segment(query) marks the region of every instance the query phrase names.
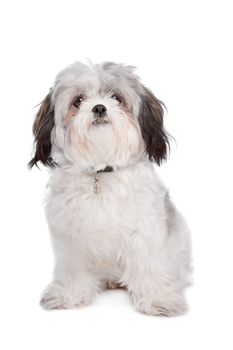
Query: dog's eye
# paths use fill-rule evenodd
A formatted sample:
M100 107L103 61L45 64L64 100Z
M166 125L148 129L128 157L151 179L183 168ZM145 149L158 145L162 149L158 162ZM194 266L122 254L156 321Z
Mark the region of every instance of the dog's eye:
M114 99L120 103L122 102L121 97L119 95L115 94L114 94L110 97L113 99Z
M83 100L83 97L82 96L78 96L73 102L73 105L78 108L79 108Z

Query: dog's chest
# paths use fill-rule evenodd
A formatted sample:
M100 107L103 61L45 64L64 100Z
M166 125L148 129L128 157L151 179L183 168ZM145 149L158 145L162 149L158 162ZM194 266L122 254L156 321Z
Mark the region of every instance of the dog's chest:
M64 233L79 237L86 241L92 241L93 244L100 244L112 245L115 241L120 242L124 242L128 240L131 234L153 219L154 204L156 196L156 185L153 180L154 178L149 171L134 172L130 171L121 172L101 173L98 177L98 184L99 188L97 192L95 190L95 176L88 175L76 176L69 174L59 173L50 183L51 192L47 207L47 211L56 229Z
M97 194L94 190L95 176L87 176L77 177L64 174L60 174L57 178L51 179L50 186L51 191L47 204L47 216L51 228L55 228L56 232L65 235L71 236L78 244L87 257L89 262L93 261L93 266L109 266L112 264L116 267L122 264L122 258L127 255L128 250L139 236L147 232L148 228L153 229L156 223L154 219L156 207L155 202L160 197L156 193L156 185L153 180L154 178L151 173L146 171L134 173L126 170L123 174L119 173L104 173L99 176L99 190Z
M93 176L86 179L83 185L78 186L77 192L78 214L79 222L82 226L82 230L88 232L93 231L97 232L100 230L108 230L111 232L116 230L120 231L120 227L125 225L129 226L134 223L133 217L135 214L135 195L136 197L133 184L130 179L125 179L121 177L105 173L103 174L99 174L98 177Z
M98 177L98 191L95 190L96 177L89 175L77 177L60 173L58 177L51 180L50 185L51 191L47 206L48 212L54 223L55 217L60 228L66 231L72 231L72 234L79 235L94 235L99 232L108 232L108 236L114 234L120 235L122 231L129 231L134 229L146 206L149 206L149 197L145 185L131 172L129 171L122 174L118 173L101 173Z

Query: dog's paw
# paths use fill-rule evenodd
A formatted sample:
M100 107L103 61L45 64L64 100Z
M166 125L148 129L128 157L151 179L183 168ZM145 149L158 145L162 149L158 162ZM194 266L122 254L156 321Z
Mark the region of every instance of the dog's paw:
M67 293L65 289L62 285L63 284L55 283L51 283L45 290L42 295L40 302L40 305L45 309L59 309L68 308L68 300Z
M150 302L149 303L146 297L141 297L139 298L134 298L133 302L136 309L136 310L140 312L148 315L159 316L164 316L171 317L183 315L187 310L187 306L186 302L183 297L174 298L161 301L162 300L154 300Z
M49 310L54 309L69 309L78 306L84 306L89 304L91 300L91 299L90 295L86 292L82 292L73 290L71 291L67 288L65 288L62 284L55 282L49 285L45 290L42 295L41 302L40 300L40 305L45 309Z

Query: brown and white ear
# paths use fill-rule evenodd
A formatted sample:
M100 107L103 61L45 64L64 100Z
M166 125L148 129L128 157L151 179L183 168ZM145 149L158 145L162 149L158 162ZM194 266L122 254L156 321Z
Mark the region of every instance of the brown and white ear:
M40 161L45 166L53 167L57 164L53 160L51 156L51 150L52 146L51 141L51 133L54 126L54 107L51 101L51 93L49 93L44 99L41 104L33 125L33 133L35 137L35 154L28 165L30 169Z
M141 96L141 105L139 113L139 122L143 139L145 143L147 153L150 161L155 162L160 165L163 160L166 160L169 147L169 142L168 135L164 129L163 122L163 118L164 114L162 102L157 99L150 90L144 87L143 90L144 90Z

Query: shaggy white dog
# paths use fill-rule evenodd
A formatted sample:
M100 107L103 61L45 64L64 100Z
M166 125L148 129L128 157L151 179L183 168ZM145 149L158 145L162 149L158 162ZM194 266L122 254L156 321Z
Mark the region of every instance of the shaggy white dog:
M135 73L133 67L109 62L98 65L87 65L77 62L59 73L51 90L42 103L36 117L33 128L35 139L35 155L29 164L31 168L40 161L45 165L51 167L51 174L46 201L46 214L51 234L56 263L53 280L42 295L41 304L46 308L69 308L90 303L95 294L110 286L121 286L128 289L136 310L153 315L173 315L182 314L186 308L184 289L190 282L190 245L188 229L181 215L172 204L167 191L154 171L153 161L159 165L166 156L169 145L168 137L163 127L163 106L150 90L144 87Z

